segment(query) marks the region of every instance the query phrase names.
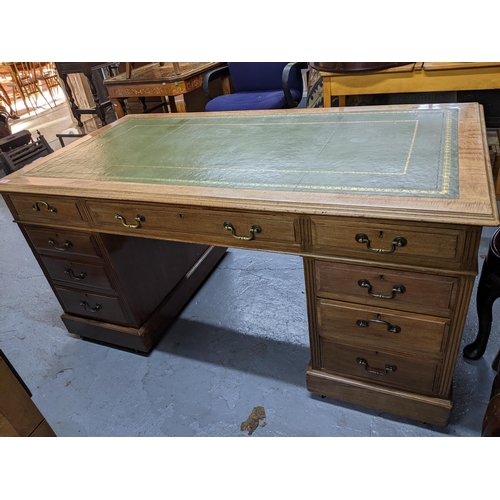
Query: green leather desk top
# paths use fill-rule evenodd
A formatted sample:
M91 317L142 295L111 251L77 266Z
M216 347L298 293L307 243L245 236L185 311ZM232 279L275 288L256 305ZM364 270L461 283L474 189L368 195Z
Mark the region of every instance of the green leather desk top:
M210 208L253 210L310 214L338 215L482 225L499 225L499 220L482 110L476 102L459 104L415 105L289 110L270 112L191 113L152 115L129 115L0 180L0 192L57 195Z
M77 148L70 150L30 171L30 176L142 183L276 190L365 193L405 196L456 198L459 192L457 142L457 109L433 110L426 109L410 111L364 111L353 113L319 114L303 114L237 115L217 117L211 115L148 119L132 118L94 137Z

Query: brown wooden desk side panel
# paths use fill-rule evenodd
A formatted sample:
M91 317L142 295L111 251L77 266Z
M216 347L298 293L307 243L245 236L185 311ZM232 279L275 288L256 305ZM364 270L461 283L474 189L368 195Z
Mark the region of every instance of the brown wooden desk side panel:
M2 356L0 356L0 436L21 437L37 436L40 437L53 437L55 434L38 409L27 392Z

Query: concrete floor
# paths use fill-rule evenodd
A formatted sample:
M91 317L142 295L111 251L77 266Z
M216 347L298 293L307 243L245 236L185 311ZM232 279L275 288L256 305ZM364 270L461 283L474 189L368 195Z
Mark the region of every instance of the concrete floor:
M311 394L305 389L305 375L309 354L304 281L301 257L231 249L153 351L146 356L86 341L67 332L60 318L62 310L2 198L0 207L0 346L33 393L33 400L58 436L249 436L239 428L256 406L263 406L266 414L265 425L257 428L252 436L366 436L479 436L494 374L490 365L500 346L500 301L495 306L495 317L490 343L484 358L473 363L458 357L453 391L455 404L448 427L441 428ZM13 129L41 130L55 150L60 146L55 134L72 125L68 110L64 103L53 110L15 123ZM474 291L460 349L475 338L477 327ZM481 267L493 228L484 228L479 259Z

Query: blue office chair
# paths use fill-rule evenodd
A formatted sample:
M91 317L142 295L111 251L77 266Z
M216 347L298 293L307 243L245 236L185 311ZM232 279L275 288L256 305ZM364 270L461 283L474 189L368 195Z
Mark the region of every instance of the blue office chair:
M308 69L308 63L264 62L233 62L224 67L213 70L205 75L203 82L203 88L210 101L205 106L205 111L267 110L272 109L293 108L298 106L302 98L303 86L302 69ZM222 95L212 98L209 89L209 82L215 79L228 76L231 80L234 93Z

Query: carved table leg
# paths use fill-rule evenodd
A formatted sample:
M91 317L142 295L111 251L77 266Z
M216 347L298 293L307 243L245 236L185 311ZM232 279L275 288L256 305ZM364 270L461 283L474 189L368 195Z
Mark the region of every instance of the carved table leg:
M110 102L112 103L114 110L117 116L117 118L122 118L126 114L122 105L122 104L121 100L114 98L110 98Z
M179 112L183 113L186 112L186 104L184 99L184 95L180 94L182 95L170 96L169 97L169 102L171 109L172 112Z
M142 108L144 113L147 113L148 109L146 103L146 98L144 97L139 97L139 101L141 102Z
M500 297L500 278L494 274L489 270L488 262L486 261L483 266L479 283L476 300L477 302L477 311L479 323L479 327L477 336L474 342L466 346L463 351L466 358L474 360L481 358L485 351L491 331L492 319L492 308L496 299Z

